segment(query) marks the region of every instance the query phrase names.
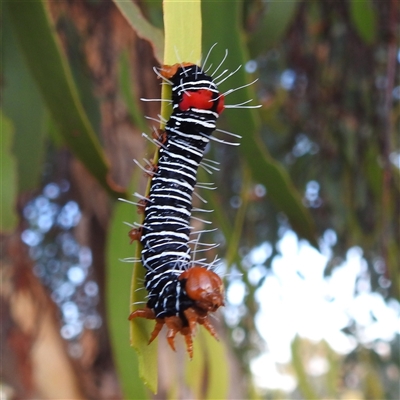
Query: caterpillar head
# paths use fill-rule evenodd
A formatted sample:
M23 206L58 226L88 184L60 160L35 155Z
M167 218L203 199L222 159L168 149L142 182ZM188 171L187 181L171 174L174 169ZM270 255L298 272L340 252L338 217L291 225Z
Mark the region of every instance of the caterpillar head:
M172 85L172 97L174 104L178 105L180 111L187 111L191 108L203 110L210 110L220 115L224 109L224 96L219 93L216 85L213 81L212 77L207 75L200 66L190 63L180 63L170 66L164 64L160 71L160 75L169 80Z
M179 278L181 280L185 280L185 290L189 298L196 302L196 307L207 313L216 311L219 307L224 305L224 287L221 278L213 271L200 267L192 267L181 274Z

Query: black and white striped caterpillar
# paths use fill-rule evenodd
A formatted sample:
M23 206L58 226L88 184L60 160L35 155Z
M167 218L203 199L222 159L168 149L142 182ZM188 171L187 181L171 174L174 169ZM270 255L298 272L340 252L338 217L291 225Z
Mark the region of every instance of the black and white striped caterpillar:
M196 264L191 258L189 243L190 239L190 222L192 207L192 197L196 181L197 169L202 161L205 149L216 126L216 122L224 107L224 95L220 94L216 85L211 77L205 73L201 67L190 63L181 63L170 66L163 66L158 74L172 86L172 113L161 136L158 164L153 167L149 197L141 200L144 211L144 221L140 228L131 230L129 234L132 240L140 240L143 247L141 254L142 264L146 268L145 287L148 292L148 300L145 308L139 309L130 314L129 320L139 317L156 320L156 324L150 338L149 343L156 338L165 323L167 327L167 339L171 348L175 350L174 339L178 331L184 336L188 353L192 358L193 350L192 338L198 323L202 325L217 339L216 333L209 319L209 314L224 305L224 288L221 278L209 268Z

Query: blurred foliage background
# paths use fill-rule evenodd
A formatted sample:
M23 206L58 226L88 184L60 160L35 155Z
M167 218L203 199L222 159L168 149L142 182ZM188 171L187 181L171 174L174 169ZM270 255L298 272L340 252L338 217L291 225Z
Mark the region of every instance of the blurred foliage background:
M232 275L239 276L244 289L235 323L221 315L217 326L222 342L218 344L199 334L193 363L188 363L182 350L175 357L161 339L158 358L159 382L157 398L296 398L399 399L399 334L369 343L360 340L358 321L351 318L342 331L356 343L346 354L338 354L324 341L316 343L298 335L292 342L290 363L278 367L293 378L294 385L283 389L261 387L252 377L251 362L266 349L254 321L260 307L257 295L281 253L280 242L287 232L295 232L301 243L308 243L328 257L324 271L327 281L355 246L362 250L364 288L355 285L354 295L365 290L378 296L399 316L400 204L400 95L399 2L395 0L273 1L250 0L239 2L203 2L203 53L217 43L208 60L216 67L222 60L225 47L229 53L223 67L233 71L239 64L244 67L220 86L223 92L258 79L256 84L227 96L227 104L237 104L252 98L264 107L259 110L225 110L220 127L242 135L240 148L214 143L207 157L218 160L222 169L211 177L219 190L202 194L215 210L211 217L220 232L208 240L218 242L229 291ZM147 181L131 159L149 158L154 148L140 133L150 134L156 123L143 117L159 118L159 102L139 102L139 98L160 98L160 87L152 68L160 64L163 46L162 1L123 2L70 0L62 2L6 2L2 8L1 221L1 308L1 394L10 399L45 398L141 399L153 397L138 376L137 357L129 346L128 315L132 264L117 261L134 255L123 221L133 223L137 218L135 207L115 201L119 197L130 199L133 192L143 193ZM248 257L254 249L267 244L270 252L263 260L258 280L251 279L252 266ZM316 358L328 365L315 374L307 366Z

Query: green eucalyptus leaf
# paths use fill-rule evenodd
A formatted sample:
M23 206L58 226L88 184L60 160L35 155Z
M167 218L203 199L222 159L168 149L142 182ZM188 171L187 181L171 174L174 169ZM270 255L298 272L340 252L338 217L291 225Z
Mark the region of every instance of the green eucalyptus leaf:
M149 344L149 340L156 323L154 320L148 320L141 318L134 318L130 324L130 344L137 352L139 363L139 375L143 382L153 393L157 393L158 375L158 351L158 339L156 338L153 342ZM131 280L131 287L130 291L131 295L130 300L131 305L130 310L131 312L137 309L145 307L147 293L144 289L145 268L140 263L135 263ZM137 244L136 258L140 258L140 245ZM135 306L138 302L142 306Z
M207 331L206 333L203 329L201 337L204 341L207 350L208 376L208 386L205 398L210 400L215 399L226 399L229 391L229 362L224 343L217 341Z
M201 56L202 33L201 4L201 0L195 0L184 2L169 0L165 0L164 5L165 48L163 64L172 65L176 63L187 62L199 63Z
M193 339L194 356L192 360L188 359L185 359L185 380L188 387L190 387L194 395L194 397L199 399L204 397L203 377L206 372L207 368L206 356L206 352L199 337L203 335L202 328L199 328L200 330L199 334Z
M119 89L125 102L125 104L133 121L136 126L144 132L147 130L148 126L145 119L142 114L140 107L137 100L138 96L135 92L135 85L131 78L131 71L135 66L131 65L129 61L129 57L128 52L123 52L119 59Z
M34 2L6 2L11 20L29 68L40 90L42 97L64 140L74 154L108 192L116 197L123 191L110 179L108 162L86 114L83 107L67 61L63 53L43 1L38 0Z
M372 0L350 0L350 15L355 28L362 39L368 44L372 44L376 40L377 30L377 25L376 14L374 10Z
M292 21L297 10L299 3L297 0L290 1L270 1L267 3L265 15L263 17L259 28L250 36L249 45L251 56L254 57L272 47L280 41L285 33L289 25Z
M310 383L305 369L304 362L302 357L301 340L297 335L291 344L292 365L296 374L298 382L299 389L305 399L316 400L320 398L315 391L312 384Z
M107 302L107 315L113 351L125 399L145 399L150 398L144 386L144 382L152 391L156 391L157 383L157 352L155 347L147 345L153 322L142 320L138 322L145 332L142 336L134 335L135 343L130 343L129 328L130 324L128 320L129 312L132 308L132 300L129 296L131 285L132 270L144 273L144 268L137 264L131 263L122 263L122 259L131 258L135 251L136 244L129 245L128 228L122 221L132 222L133 217L137 215L135 207L123 202L116 202L107 239L107 288L106 292ZM154 367L152 371L143 371L143 357L146 357L147 364ZM130 345L144 347L144 351L138 355ZM133 180L135 184L138 180L139 174L137 170ZM141 290L141 302L145 291ZM140 280L140 288L143 288L143 282ZM145 376L145 382L142 381Z
M144 17L139 7L134 3L130 1L125 1L113 0L115 4L135 31L139 37L146 40L153 46L154 54L157 60L161 62L163 58L164 49L164 45L163 34L161 30L151 25Z
M164 64L173 64L185 60L185 61L200 57L201 49L201 24L200 1L186 2L182 2L164 1L164 20L166 44L165 47ZM155 323L154 321L147 321L140 318L135 318L131 324L131 345L137 350L139 362L140 375L143 381L153 392L157 392L157 364L156 360L157 344L157 340L153 341L150 346L147 345L150 335ZM131 304L144 300L144 292L136 289L143 288L144 268L137 264L134 270L131 287ZM171 88L163 84L162 98L170 98L171 94ZM168 116L169 109L163 106L161 113L164 118ZM140 247L138 246L135 257L140 258ZM191 35L186 35L182 38L182 33L191 31ZM150 189L150 184L148 184L146 194ZM192 18L187 18L186 15L192 15ZM153 159L157 160L157 154ZM178 58L182 56L182 60Z
M185 378L188 385L196 396L196 398L212 399L224 399L228 398L229 384L229 361L224 343L218 341L207 332L203 327L199 326L197 334L193 341L194 351L194 355L193 360L186 359L185 366Z
M40 182L46 142L46 130L47 112L36 84L21 53L20 49L12 28L9 14L6 7L3 13L3 25L2 29L3 37L3 72L4 76L3 91L3 108L5 113L12 121L15 131L13 142L13 152L16 158L18 175L17 173L18 192L28 191L37 188Z
M89 68L87 64L85 55L83 51L84 46L83 39L77 29L72 20L66 17L61 17L59 24L63 24L64 28L63 32L67 38L67 50L69 63L76 87L79 93L79 97L86 114L90 122L97 137L100 137L99 133L101 128L101 114L99 101L95 94L95 89L91 74L89 72Z
M144 0L140 2L144 10L144 13L149 20L154 26L159 28L163 30L163 11L162 13L163 0Z
M16 210L17 186L17 165L16 160L11 151L12 143L14 134L11 120L6 117L0 109L0 126L1 128L0 143L0 201L1 205L0 210L0 231L3 233L11 233L16 227L18 222L18 218Z

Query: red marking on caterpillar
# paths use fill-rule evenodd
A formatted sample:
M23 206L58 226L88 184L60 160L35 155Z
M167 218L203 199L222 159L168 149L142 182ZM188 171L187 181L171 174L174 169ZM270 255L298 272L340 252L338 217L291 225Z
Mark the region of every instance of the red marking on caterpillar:
M181 102L179 103L179 107L181 111L188 111L191 107L199 109L205 109L203 110L211 109L213 106L212 100L213 96L213 92L205 89L203 89L196 92L192 92L188 93L188 92L183 93L183 97ZM221 95L219 103L218 101L217 113L221 114L224 108L224 97Z

